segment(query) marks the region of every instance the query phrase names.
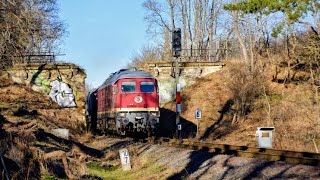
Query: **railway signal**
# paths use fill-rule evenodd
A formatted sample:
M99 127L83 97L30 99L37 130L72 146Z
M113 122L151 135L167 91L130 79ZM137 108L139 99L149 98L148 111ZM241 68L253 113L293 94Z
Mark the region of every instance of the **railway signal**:
M180 92L179 75L179 69L178 58L180 57L181 47L181 29L179 28L174 28L172 31L172 45L173 57L173 61L175 61L175 70L176 88L176 104L177 102L176 111L176 117L177 135L179 139L183 138L181 136L182 126L180 123L181 102Z
M173 55L174 57L178 57L180 56L181 48L181 29L179 28L175 28L174 30L173 28L172 37L172 45Z

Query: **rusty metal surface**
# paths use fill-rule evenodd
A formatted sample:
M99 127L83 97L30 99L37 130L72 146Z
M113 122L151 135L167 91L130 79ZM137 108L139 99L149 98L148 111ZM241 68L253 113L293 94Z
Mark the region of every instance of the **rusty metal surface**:
M316 153L295 151L283 150L272 149L262 148L243 146L236 146L225 144L216 144L212 143L195 141L184 139L180 141L175 139L161 138L158 139L154 138L150 138L146 141L149 143L162 145L193 150L207 151L212 153L232 155L240 157L254 158L258 158L267 160L278 161L282 161L295 164L302 164L316 166L320 166L320 154Z

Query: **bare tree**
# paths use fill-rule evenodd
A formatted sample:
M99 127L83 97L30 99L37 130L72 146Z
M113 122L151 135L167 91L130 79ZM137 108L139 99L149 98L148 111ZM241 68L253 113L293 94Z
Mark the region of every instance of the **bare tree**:
M247 48L245 44L245 42L241 34L239 29L240 24L239 20L240 22L240 15L238 11L235 11L231 12L231 13L233 21L234 27L233 29L236 36L238 40L242 50L243 59L245 63L248 63L248 57ZM237 1L233 0L233 4L234 3Z
M179 27L182 29L182 49L189 49L188 52L182 52L182 56L191 56L203 54L208 54L207 48L213 48L214 38L218 38L213 36L215 27L213 27L219 16L222 5L222 1L206 0L166 0L165 2L160 0L146 0L143 5L147 11L145 18L149 24L148 33L153 36L164 37L166 37L162 35L167 31L171 32L172 28Z
M51 52L58 49L59 42L65 33L65 27L63 22L58 18L58 10L56 0L3 0L0 6L0 53L0 60L1 64L6 65L24 61L23 57L27 54L30 54L46 52Z
M145 63L153 61L158 61L162 59L161 55L162 53L161 49L151 46L145 46L141 48L140 51L134 54L133 55L131 58L131 63L128 64L128 67L135 67L142 68L145 64Z

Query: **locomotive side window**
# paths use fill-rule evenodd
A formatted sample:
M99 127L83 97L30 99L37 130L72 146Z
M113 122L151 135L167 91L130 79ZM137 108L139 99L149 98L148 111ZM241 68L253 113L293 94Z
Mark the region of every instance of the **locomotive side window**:
M152 82L140 82L140 88L141 92L154 92L154 83Z
M124 92L135 92L136 90L136 82L122 82L121 87L121 91Z

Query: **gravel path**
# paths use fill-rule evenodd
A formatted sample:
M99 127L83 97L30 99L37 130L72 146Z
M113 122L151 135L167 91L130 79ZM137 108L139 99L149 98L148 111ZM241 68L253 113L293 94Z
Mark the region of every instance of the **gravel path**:
M106 138L100 138L89 144L91 147L103 150L112 150L116 151L122 148L135 149L133 153L129 151L137 160L149 158L155 160L155 163L162 165L174 173L165 178L172 179L320 179L320 167L292 164L276 161L269 161L258 159L237 157L226 155L218 155L210 153L180 149L156 145L152 145L137 143L125 139L121 140Z

